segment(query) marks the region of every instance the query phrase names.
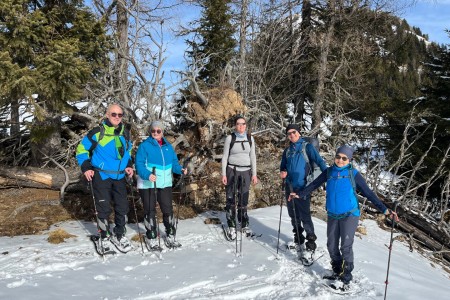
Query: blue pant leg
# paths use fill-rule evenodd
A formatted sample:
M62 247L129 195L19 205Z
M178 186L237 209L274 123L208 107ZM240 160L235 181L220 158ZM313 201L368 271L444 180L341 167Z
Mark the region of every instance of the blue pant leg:
M355 233L359 222L359 216L350 216L340 220L340 231L341 245L340 249L342 254L342 257L344 261L352 264L354 260L353 245Z
M339 248L340 232L340 220L334 219L330 217L328 217L327 222L327 248L332 262L338 262L342 261L342 256Z

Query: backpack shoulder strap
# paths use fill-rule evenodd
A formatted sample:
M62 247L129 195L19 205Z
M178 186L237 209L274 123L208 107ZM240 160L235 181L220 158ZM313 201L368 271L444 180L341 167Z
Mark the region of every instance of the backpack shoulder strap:
M229 148L230 152L232 148L236 141L236 136L234 132L231 134L231 140Z
M87 136L91 142L91 146L88 151L89 151L91 157L93 151L97 146L100 141L104 136L105 132L105 130L102 124L98 125L100 126L95 127L89 132ZM97 140L96 141L93 137L98 133L99 133L99 136Z
M305 140L302 144L302 154L307 164L309 165L310 169L311 169L310 165L310 161L306 151L306 147L310 143Z
M359 210L359 205L358 196L356 190L356 185L354 177L355 176L354 172L356 171L353 167L353 165L350 165L349 171L349 175L351 183L356 200L358 207Z
M251 149L252 145L252 139L251 134L249 131L247 134L247 139L249 143Z

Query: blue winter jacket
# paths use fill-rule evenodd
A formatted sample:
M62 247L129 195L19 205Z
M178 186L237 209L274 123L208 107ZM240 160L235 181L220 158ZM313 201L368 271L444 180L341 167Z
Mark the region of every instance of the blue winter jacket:
M124 137L130 135L125 133L125 129L123 125L119 124L118 128L114 128L107 119L100 126L104 126L104 137L98 142L100 135L100 127L96 127L89 131L77 147L76 157L83 173L89 170L94 170L99 171L100 175L103 180L109 178L117 180L124 178L125 174L124 170L128 167L132 167L131 151L132 149L132 142ZM91 148L93 144L97 144L93 150ZM90 156L92 151L92 157Z
M356 197L356 191L353 189L349 172L352 171L354 175L356 190L373 203L378 210L385 213L387 208L369 187L360 173L352 167L352 163L340 168L335 165L324 171L316 179L303 190L297 194L301 198L305 197L324 183L326 182L326 207L328 215L333 218L338 218L349 215L360 216L360 210L358 205L358 201Z
M164 138L161 147L158 143L158 141L151 137L142 142L138 148L135 161L136 170L140 178L144 180L144 188L154 188L154 183L148 180L154 166L155 168L157 180L156 181L156 187L159 188L171 187L173 183L172 173L181 174L182 166L179 164L177 156L171 144Z
M295 143L290 143L289 147L284 150L280 166L280 171L287 171L288 175L287 179L290 184L295 192L302 190L305 186L307 182L307 177L310 172L310 166L306 162L302 152L303 143L306 142L302 137ZM314 163L318 165L323 172L327 167L325 162L317 151L312 144L308 143L305 150L307 155L309 159L310 164Z

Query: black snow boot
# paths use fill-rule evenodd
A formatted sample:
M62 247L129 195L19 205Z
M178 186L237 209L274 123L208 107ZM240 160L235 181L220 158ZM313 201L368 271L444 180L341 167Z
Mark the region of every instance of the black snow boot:
M313 233L311 234L307 234L306 237L306 241L305 246L307 251L314 252L316 250L317 246L315 242L315 241L317 238L317 236Z
M303 235L301 230L299 234L298 235L296 230L294 227L293 231L294 235L294 243L298 245L303 245L305 241L305 237Z
M146 237L149 239L156 239L157 237L157 231L155 226L152 226L150 230L147 229L146 233Z
M226 208L226 215L227 223L228 227L232 227L234 228L236 227L235 216L234 211L230 208Z

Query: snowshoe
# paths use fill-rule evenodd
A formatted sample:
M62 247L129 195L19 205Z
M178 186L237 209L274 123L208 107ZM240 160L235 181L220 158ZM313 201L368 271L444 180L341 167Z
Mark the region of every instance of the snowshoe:
M180 247L182 246L179 242L175 240L175 236L170 234L168 235L166 235L164 239L164 242L167 248L171 249Z
M162 247L159 246L159 243L157 239L148 239L146 235L144 238L144 239L147 250L151 252L159 251L160 253L163 250Z
M343 283L342 281L336 280L334 281L328 282L324 282L323 285L327 287L330 291L334 293L343 295L348 294L354 294L360 291L359 290L359 289L355 286L349 283Z
M91 241L93 242L97 253L101 256L107 255L111 255L116 254L116 251L114 251L113 246L110 241L109 237L104 238L101 240L99 236L95 235L91 235L93 236L90 236Z
M339 274L334 272L331 272L322 276L323 279L328 280L334 281L339 279Z
M119 240L118 237L114 235L110 239L111 242L117 249L118 250L123 253L126 253L134 249L131 243L126 236L121 236Z
M243 227L241 230L243 234L247 237L251 237L255 235L254 234L250 228L248 227Z
M223 226L224 233L225 237L228 241L233 241L235 240L237 236L236 229L235 227L230 227L226 228Z
M300 260L304 266L310 266L317 260L323 256L324 256L325 252L323 249L319 248L318 247L315 251L311 251L307 249L304 249L299 257Z

